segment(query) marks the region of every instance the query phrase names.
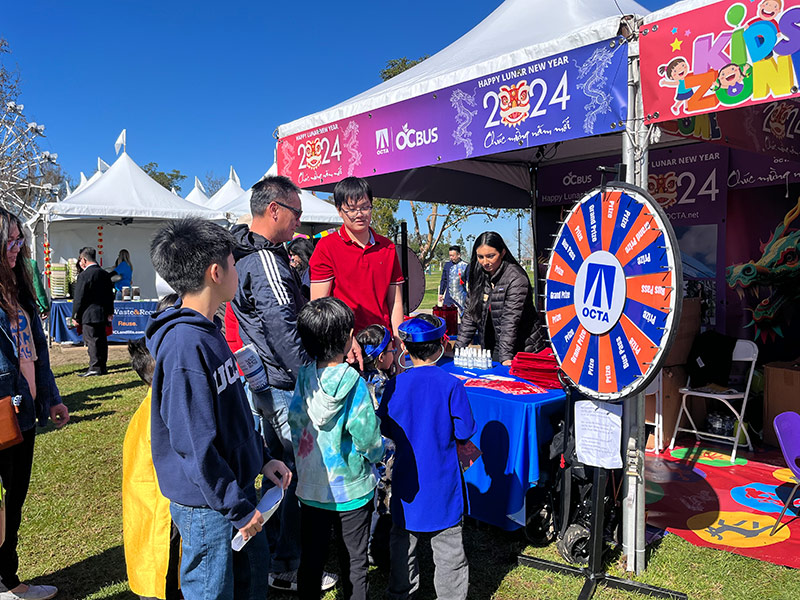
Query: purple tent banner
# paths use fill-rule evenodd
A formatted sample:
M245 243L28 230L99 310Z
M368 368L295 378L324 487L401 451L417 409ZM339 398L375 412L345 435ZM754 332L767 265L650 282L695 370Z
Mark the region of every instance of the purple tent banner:
M394 172L617 131L627 115L627 46L621 38L614 38L512 68L285 137L278 141L277 161L279 173L290 178L302 188L333 183L349 176L368 176Z
M649 168L648 191L664 209L673 225L690 225L722 222L727 197L728 149L711 144L691 144L649 152ZM589 159L541 167L537 176L538 206L573 204L592 188L600 184L600 174L597 170L598 165L612 166L619 161L619 156Z
M742 189L774 185L785 185L800 182L800 163L788 160L786 158L733 149L731 150L730 169L727 184L730 189Z

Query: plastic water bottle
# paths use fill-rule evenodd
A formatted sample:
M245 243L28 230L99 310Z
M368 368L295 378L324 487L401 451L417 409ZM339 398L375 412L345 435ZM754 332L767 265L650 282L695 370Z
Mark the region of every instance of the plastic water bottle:
M457 368L461 366L461 350L460 348L456 348L454 354L454 364Z
M252 391L259 392L268 388L269 384L267 373L257 352L254 345L248 344L235 352L234 356Z

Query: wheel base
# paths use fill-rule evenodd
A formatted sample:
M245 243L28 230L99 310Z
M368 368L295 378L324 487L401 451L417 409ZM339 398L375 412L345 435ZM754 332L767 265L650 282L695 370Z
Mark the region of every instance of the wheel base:
M619 589L658 598L663 598L669 600L688 600L688 596L684 593L657 587L631 580L610 576L604 573L596 574L587 569L523 555L518 555L518 565L526 566L541 570L587 578L577 600L590 600L599 584L614 589Z

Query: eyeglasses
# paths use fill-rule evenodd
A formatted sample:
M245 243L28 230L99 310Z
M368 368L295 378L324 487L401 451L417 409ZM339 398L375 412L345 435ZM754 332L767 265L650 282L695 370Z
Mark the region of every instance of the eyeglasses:
M19 238L21 239L9 241L7 244L7 252L11 252L15 247L17 250L21 249L25 242L25 238Z
M373 208L371 204L369 205L350 209L342 207L340 209L343 213L349 217L353 217L357 215L363 215L370 214Z
M287 209L291 211L298 221L302 215L302 210L296 208L284 203L280 202L276 200L273 200L274 203Z

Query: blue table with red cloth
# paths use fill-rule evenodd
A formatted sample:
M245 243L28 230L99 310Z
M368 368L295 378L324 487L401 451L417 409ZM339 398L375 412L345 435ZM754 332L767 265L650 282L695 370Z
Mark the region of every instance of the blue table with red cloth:
M157 301L115 301L112 325L113 334L107 339L112 342L124 342L142 337L149 317L156 309ZM82 343L82 337L77 332L75 328L69 328L66 320L72 316L72 300L54 300L51 305L49 320L49 329L51 340L59 343L64 342Z
M483 454L464 474L468 496L468 515L476 519L509 530L519 529L524 521L524 504L526 492L538 483L540 476L540 453L544 461L549 458L549 444L554 435L553 424L563 417L565 397L563 390L546 390L542 393L512 395L493 389L468 385L466 389L477 427L476 433L471 440ZM497 364L490 370L467 369L456 367L452 361L439 363L441 367L452 374L472 379L482 379L486 375L508 378L518 382L526 381L510 375L509 368ZM517 515L513 521L508 515Z

